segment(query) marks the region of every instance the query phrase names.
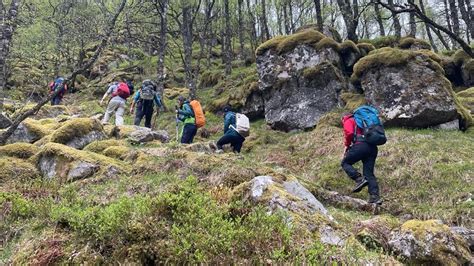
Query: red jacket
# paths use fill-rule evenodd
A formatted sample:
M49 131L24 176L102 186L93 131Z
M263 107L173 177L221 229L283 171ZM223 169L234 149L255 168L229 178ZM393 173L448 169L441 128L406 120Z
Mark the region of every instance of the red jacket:
M342 122L344 134L344 146L349 147L352 143L354 139L354 129L356 129L357 134L362 135L363 132L360 128L356 127L356 123L352 115L347 115L342 118Z
M54 93L54 89L55 81L51 81L53 82L49 83L50 94ZM68 88L66 83L65 85L64 83L64 90L59 93L58 96L61 97L64 95Z

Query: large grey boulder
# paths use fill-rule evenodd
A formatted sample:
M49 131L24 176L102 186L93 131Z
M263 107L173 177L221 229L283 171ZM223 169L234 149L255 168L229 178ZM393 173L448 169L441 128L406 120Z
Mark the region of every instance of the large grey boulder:
M102 125L99 120L95 119L87 118L74 118L66 122L51 135L51 142L60 143L76 149L81 149L93 142L96 141L102 140L107 138L107 136Z
M42 138L45 134L42 130L35 125L27 121L23 121L25 122L20 123L13 133L7 140L7 144L15 143L17 142L21 142L32 143Z
M1 113L0 114L0 129L4 129L9 127L12 123L12 122L8 117Z
M420 52L414 51L384 48L359 60L354 69L364 91L367 102L379 108L387 126L397 126L417 128L424 128L439 125L457 119L457 112L453 93L450 82L444 77L444 73L440 65L428 56Z
M72 166L67 175L67 181L74 181L86 178L91 176L95 173L100 169L99 165L92 163L79 161L76 164Z
M423 221L417 220L409 220L402 225L399 230L392 231L388 243L391 251L396 255L402 258L410 264L424 264L422 263L441 265L462 265L473 261L467 242L462 237L457 234L452 232L449 227L436 220Z
M336 48L328 46L317 49L314 45L300 44L288 52L280 54L273 49L269 49L257 57L257 71L260 79L259 88L263 96L264 104L265 119L272 128L285 131L310 128L314 127L322 115L338 106L338 101L339 92L343 89L348 89L348 85L340 69L341 59Z

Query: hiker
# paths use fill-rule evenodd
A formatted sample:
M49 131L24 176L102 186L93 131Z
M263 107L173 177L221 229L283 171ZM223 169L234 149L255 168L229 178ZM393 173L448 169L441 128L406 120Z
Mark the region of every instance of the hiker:
M135 92L133 83L131 79L127 79L126 82L127 85L129 89L130 93L130 95L134 95Z
M362 106L354 111L354 113L345 113L341 121L343 126L344 136L344 146L345 144L344 156L341 165L343 169L350 178L355 181L356 184L352 192L355 193L359 192L366 186L368 186L369 198L369 203L382 204L382 200L379 194L379 187L374 173L374 169L378 151L377 145L381 145L385 143L386 139L378 114L375 108L368 106ZM382 129L384 141L380 142L374 142L367 136L371 137L377 135L371 133L368 128L366 123L366 119L363 119L364 128L358 125L357 121L360 110L365 111L369 110L368 108L375 113L373 115L373 120L377 120ZM359 161L362 161L363 165L363 176L352 166ZM367 115L364 112L362 116Z
M163 106L160 97L156 91L156 87L154 83L150 80L144 80L140 89L134 95L130 109L130 113L133 114L135 105L136 107L136 113L134 121L134 125L139 126L143 117L145 116L145 127L151 128L151 122L153 114L154 105L158 106L157 107L157 116L159 111Z
M125 111L125 106L127 98L131 95L128 87L126 83L120 81L115 87L111 86L108 91L111 90L113 91L111 97L112 97L108 104L104 117L101 124L107 124L112 114L115 113L115 126L119 126L123 125L123 115ZM101 102L101 104L106 96L105 94Z
M100 102L100 105L104 105L103 104L106 98L112 95L116 90L118 86L119 82L113 82L109 84L108 88L104 94Z
M197 129L194 112L191 106L189 101L182 96L178 96L178 107L176 111L178 121L185 123L182 132L181 143L186 144L191 144L197 132Z
M243 143L245 139L237 130L236 113L234 113L229 105L228 105L223 108L224 114L224 135L218 140L217 144L217 148L216 153L223 153L223 145L230 144L233 149L233 153L240 153Z
M65 82L64 78L60 77L57 78L49 84L49 93L52 94L58 91L60 92L57 95L51 99L51 104L52 106L60 104L62 99L68 88L66 83Z

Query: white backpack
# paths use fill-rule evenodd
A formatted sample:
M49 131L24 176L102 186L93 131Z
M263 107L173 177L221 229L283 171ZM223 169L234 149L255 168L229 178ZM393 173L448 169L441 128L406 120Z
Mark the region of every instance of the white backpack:
M232 126L242 137L248 137L250 133L250 125L249 118L245 115L240 113L236 113L236 126L235 128Z

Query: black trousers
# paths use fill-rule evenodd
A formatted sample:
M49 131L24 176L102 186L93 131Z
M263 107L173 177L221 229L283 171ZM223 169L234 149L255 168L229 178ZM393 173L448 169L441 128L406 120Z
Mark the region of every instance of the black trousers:
M143 117L145 117L145 127L150 128L151 128L151 122L153 114L153 107L154 105L153 100L141 100L137 102L136 113L134 121L134 125L139 126Z
M193 142L194 136L195 136L197 132L197 128L195 124L185 124L183 130L181 141L181 143L191 144Z
M375 163L378 153L378 149L376 145L370 145L365 142L361 142L351 146L345 155L341 163L342 168L351 179L355 180L360 174L352 165L362 160L363 166L363 175L368 182L368 190L370 195L379 196L379 189L377 181L374 172Z
M224 136L219 139L217 143L217 145L218 149L222 149L222 146L227 144L231 144L232 148L233 146L233 151L236 152L240 153L243 143L245 140L246 139L237 134L224 134Z

